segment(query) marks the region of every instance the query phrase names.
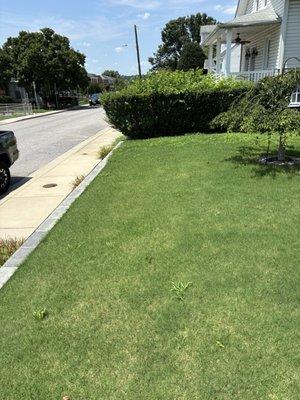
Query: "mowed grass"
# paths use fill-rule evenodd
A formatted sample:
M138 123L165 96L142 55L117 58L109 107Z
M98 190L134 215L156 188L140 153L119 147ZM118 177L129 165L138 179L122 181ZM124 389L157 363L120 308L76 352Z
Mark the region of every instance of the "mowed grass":
M0 398L7 400L61 399L66 394L73 400L125 399L177 400L290 400L299 398L299 307L299 171L295 169L279 169L252 164L253 159L266 149L265 138L243 135L195 135L184 137L125 142L115 153L107 167L69 211L0 293ZM171 290L176 286L184 289L182 299ZM299 140L294 140L294 152L299 151Z

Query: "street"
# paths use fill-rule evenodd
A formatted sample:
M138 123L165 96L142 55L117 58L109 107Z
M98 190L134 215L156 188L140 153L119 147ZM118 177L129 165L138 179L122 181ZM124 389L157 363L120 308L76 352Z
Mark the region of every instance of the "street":
M78 110L70 110L59 114L55 114L38 118L21 121L5 125L0 125L0 130L13 130L17 138L20 157L11 169L12 180L12 184L14 184L48 163L78 144L108 126L105 120L105 112L100 108L95 108L83 107Z

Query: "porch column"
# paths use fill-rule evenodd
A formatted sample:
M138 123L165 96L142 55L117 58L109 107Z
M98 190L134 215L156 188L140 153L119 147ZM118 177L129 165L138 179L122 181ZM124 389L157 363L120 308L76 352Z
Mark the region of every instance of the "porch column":
M209 72L212 72L213 68L213 46L211 43L209 46L208 58L208 62Z
M226 65L225 70L226 76L228 76L230 75L231 63L231 57L232 39L232 29L227 29L226 32Z
M216 73L219 74L220 74L221 70L221 37L218 37L217 41L216 52Z

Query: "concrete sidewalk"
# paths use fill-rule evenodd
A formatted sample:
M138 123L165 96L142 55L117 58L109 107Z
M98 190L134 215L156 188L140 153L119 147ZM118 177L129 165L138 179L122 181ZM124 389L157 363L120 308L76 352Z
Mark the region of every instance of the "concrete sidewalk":
M66 153L51 162L31 175L26 183L10 193L0 200L0 238L16 238L25 239L29 237L38 227L59 205L72 191L72 184L77 177L81 176L85 176L91 172L100 161L98 157L98 153L101 147L111 145L117 138L122 136L120 132L110 128L107 128L81 143Z

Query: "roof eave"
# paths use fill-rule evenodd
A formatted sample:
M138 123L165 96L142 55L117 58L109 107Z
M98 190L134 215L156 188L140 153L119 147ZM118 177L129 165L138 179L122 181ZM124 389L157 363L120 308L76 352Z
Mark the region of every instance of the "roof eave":
M282 21L279 19L272 21L261 20L263 21L257 21L234 23L226 23L220 24L220 28L236 28L243 27L256 26L269 25L278 24Z

